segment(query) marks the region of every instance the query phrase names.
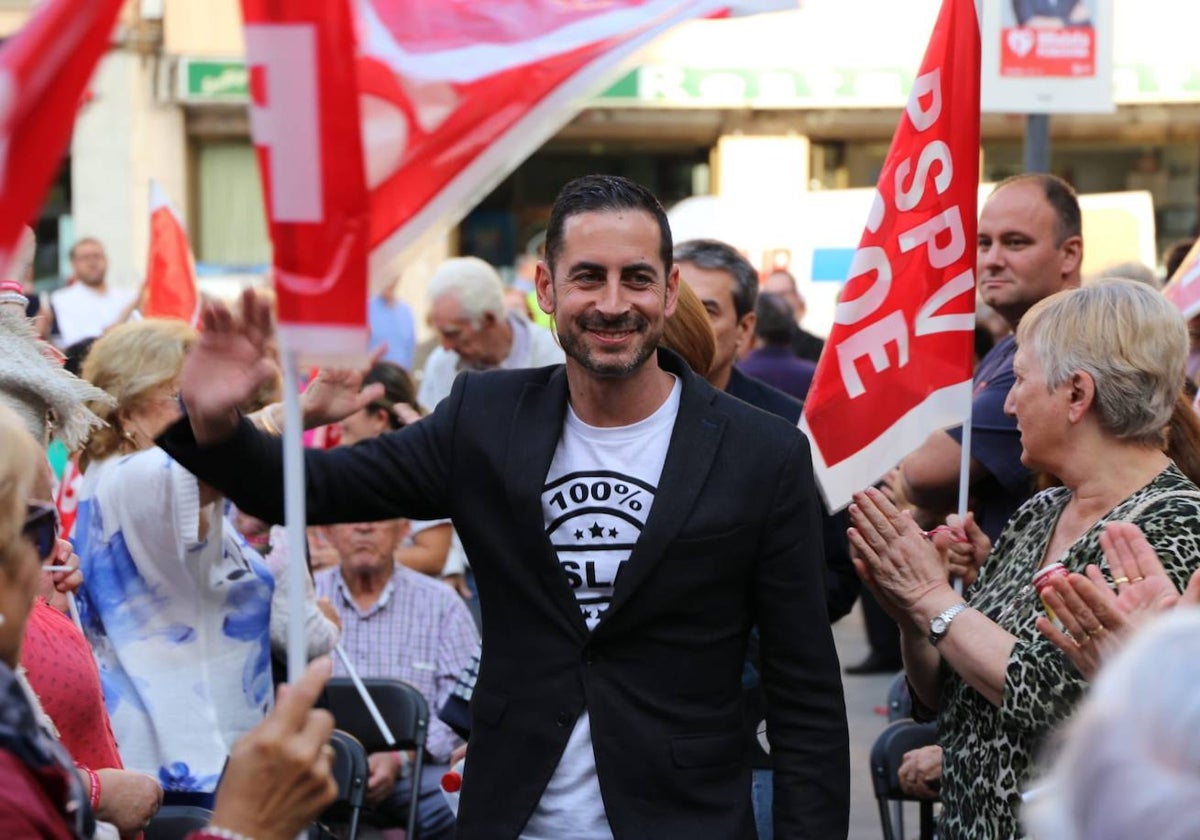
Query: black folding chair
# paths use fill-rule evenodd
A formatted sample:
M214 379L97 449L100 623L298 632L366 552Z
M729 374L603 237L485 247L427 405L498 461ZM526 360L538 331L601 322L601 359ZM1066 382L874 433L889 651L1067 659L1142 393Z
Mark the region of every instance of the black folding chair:
M325 840L336 837L342 840L356 840L359 828L359 821L364 804L369 774L367 754L361 743L346 731L334 730L331 736L330 745L334 751L332 773L338 785L337 799L319 816L318 823L309 830L309 840ZM346 826L345 833L334 833L329 826Z
M325 689L325 705L333 715L338 728L354 736L369 754L386 750L412 749L416 752L411 770L412 788L405 836L410 840L416 840L416 821L425 746L429 719L428 707L423 695L414 687L398 680L364 679L364 684L396 741L390 745L377 725L351 680L347 678L335 678L330 680Z
M184 840L190 833L207 827L211 821L212 810L192 805L163 805L142 832L145 840Z
M920 840L932 840L934 831L933 802L911 796L900 788L898 770L907 751L937 743L936 723L922 724L906 719L893 722L878 736L872 747L870 757L871 774L878 805L884 840L904 840L902 803L908 801L919 802Z

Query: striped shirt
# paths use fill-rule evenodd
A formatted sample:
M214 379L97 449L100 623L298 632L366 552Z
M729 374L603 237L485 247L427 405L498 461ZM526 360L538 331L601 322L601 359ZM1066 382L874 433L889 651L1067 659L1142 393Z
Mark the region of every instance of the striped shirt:
M328 597L342 620L341 643L362 678L394 678L415 686L424 696L431 710L426 751L438 763L448 763L452 750L463 742L436 715L454 689L459 675L471 662L479 646L478 632L468 609L454 590L437 580L398 565L377 601L365 610L359 610L338 567L324 569L313 575L317 597ZM347 676L344 667L335 659L334 676Z

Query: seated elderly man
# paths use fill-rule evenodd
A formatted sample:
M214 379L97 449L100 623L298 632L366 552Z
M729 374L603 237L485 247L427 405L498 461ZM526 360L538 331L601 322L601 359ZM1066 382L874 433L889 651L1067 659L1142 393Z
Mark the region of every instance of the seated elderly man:
M343 648L362 677L398 679L418 688L434 712L442 707L455 687L456 678L472 660L479 643L474 621L463 602L450 587L394 562L394 556L405 529L404 519L381 522L336 525L328 528L328 536L339 558L338 567L321 570L314 576L317 596L328 598L341 618ZM427 760L419 781L408 777L413 756L406 753L378 753L370 755L367 800L383 823L403 826L414 781L421 787L417 821L421 840L437 840L454 836L454 818L440 791L440 779L448 768L451 752L463 742L435 716L431 714L426 747ZM334 674L345 676L344 666L338 661Z

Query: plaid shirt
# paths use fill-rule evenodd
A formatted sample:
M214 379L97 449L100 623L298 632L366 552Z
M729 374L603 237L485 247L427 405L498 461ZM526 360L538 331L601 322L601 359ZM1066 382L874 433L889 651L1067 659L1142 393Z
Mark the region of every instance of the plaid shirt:
M436 716L452 692L461 673L471 662L479 647L479 637L473 619L458 594L445 584L399 565L377 601L365 611L357 608L339 568L324 569L314 574L316 596L328 598L342 619L341 644L362 678L394 678L415 686L425 698L431 711L426 751L438 763L448 763L450 754L462 741ZM334 676L347 676L341 661L334 660Z

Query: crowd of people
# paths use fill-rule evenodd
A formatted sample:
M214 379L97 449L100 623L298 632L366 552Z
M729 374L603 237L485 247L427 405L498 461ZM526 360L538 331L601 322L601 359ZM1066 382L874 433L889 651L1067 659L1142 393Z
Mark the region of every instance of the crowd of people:
M860 670L903 666L917 716L939 720L938 744L907 757L899 779L913 794L941 799L940 838L1111 837L1161 804L1136 798L1127 814L1107 791L1135 784L1132 766L1159 779L1181 806L1200 780L1182 717L1120 728L1123 714L1142 720L1138 687L1188 709L1189 642L1200 600L1200 425L1188 388L1199 352L1180 313L1151 284L1133 279L1082 280L1082 225L1074 190L1053 175L1022 175L999 184L979 216L978 292L996 332L981 327L971 426L970 513L954 513L963 429L940 430L844 511L827 512L816 487L807 440L796 426L824 344L801 326L805 303L788 271L761 273L729 243L708 239L674 243L662 205L641 185L612 175L570 181L556 199L531 283L550 329L530 320L525 297L508 294L495 268L472 256L445 260L427 291L434 345L418 346L411 312L393 289L370 301L373 358L363 370L320 370L302 394L304 427L323 431L305 454L309 544L289 546L283 528L280 390L270 297L249 291L233 307L206 301L199 326L137 316L137 297L108 287L102 243L82 238L71 249L74 283L41 301L19 280L0 288L0 775L0 832L12 837L136 837L163 804L211 808L211 837L293 837L332 800L328 714L311 709L326 678L349 673L334 649L361 675L411 683L433 712L424 755L382 751L368 756L368 821L403 826L414 789L420 838L846 837L851 771L841 672L829 627L861 598L880 648ZM303 595L307 674L276 697L289 605L285 566L300 551L312 570ZM458 813L441 793L441 778L466 753ZM1145 749L1117 750L1109 726ZM1181 817L1154 836L1188 836Z

